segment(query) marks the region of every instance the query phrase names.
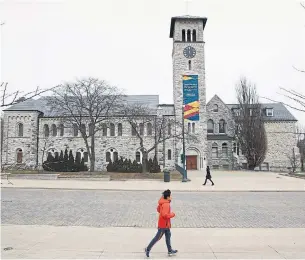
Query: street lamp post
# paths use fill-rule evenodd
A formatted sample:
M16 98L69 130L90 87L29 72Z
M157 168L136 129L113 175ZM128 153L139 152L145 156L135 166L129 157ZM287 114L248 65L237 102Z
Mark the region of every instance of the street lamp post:
M184 118L184 111L185 105L183 105L182 108L182 137L183 153L183 167L184 173L183 177L182 182L186 182L188 181L187 176L186 163L185 142L185 135Z

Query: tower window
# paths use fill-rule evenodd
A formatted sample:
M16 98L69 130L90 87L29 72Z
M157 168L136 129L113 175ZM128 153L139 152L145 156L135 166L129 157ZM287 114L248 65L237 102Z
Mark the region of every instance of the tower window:
M185 42L185 37L186 39L185 35L186 37L185 32L185 30L183 28L182 33L182 41Z
M191 30L187 30L187 41L190 42L191 42Z
M195 42L196 42L196 31L197 30L193 29L192 41Z
M192 69L191 60L189 60L188 63L188 70L191 70Z

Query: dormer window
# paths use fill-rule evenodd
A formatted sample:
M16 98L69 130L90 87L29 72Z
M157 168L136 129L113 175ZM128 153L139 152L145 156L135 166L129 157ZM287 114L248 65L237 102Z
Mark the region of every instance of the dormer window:
M266 111L266 116L268 117L272 117L273 115L273 108L267 108Z
M233 111L234 115L236 116L240 116L240 109L238 108L234 108Z

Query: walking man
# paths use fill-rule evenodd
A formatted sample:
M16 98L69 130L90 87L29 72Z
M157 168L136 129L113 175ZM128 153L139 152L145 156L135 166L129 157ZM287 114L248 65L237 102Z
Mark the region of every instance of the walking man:
M205 181L203 185L206 185L208 179L212 184L213 187L214 185L214 181L213 183L212 179L209 166L207 166L206 171L206 177Z
M170 205L170 203L172 199L170 190L164 190L163 195L159 201L158 204L157 210L159 214L158 226L158 230L156 235L152 240L145 250L145 253L148 258L152 248L162 237L165 233L165 238L168 251L168 255L172 255L177 253L178 251L177 250L173 250L171 246L171 230L170 232L171 224L171 218L175 217L175 213L171 212Z

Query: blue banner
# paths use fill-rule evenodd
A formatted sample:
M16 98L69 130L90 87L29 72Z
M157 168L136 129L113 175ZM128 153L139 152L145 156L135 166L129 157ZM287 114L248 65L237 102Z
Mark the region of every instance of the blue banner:
M192 121L199 121L199 104L198 83L198 75L183 75L183 95L184 115L184 119L186 119Z

